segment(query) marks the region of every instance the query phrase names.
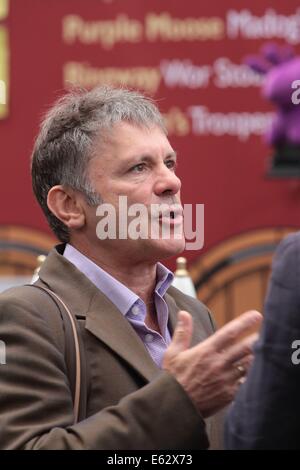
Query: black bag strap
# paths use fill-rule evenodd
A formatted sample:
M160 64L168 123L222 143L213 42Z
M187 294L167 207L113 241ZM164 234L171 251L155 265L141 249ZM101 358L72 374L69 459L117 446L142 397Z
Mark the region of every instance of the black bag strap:
M78 324L76 319L62 299L55 293L49 289L38 285L33 284L29 286L33 287L45 292L55 303L58 309L64 325L65 335L65 358L69 381L71 388L73 401L74 421L76 423L86 418L87 390L87 375L85 357L83 344Z

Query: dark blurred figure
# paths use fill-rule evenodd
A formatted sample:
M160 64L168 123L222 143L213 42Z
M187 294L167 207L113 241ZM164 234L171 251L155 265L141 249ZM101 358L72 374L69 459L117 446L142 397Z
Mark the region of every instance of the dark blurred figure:
M265 305L265 315L260 336L255 348L255 359L249 371L247 380L241 387L235 401L229 410L225 430L225 441L227 449L300 449L300 402L299 398L300 384L300 231L287 237L278 247L273 263L272 275Z

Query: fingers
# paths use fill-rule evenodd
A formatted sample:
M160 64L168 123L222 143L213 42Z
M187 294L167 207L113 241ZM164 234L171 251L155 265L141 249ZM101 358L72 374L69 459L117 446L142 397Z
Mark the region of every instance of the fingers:
M250 360L247 364L243 365L238 365L232 366L231 370L228 370L225 377L226 377L225 381L231 387L238 387L243 383L244 383L247 377L248 371L249 368L252 361Z
M178 312L178 317L172 340L167 350L168 354L175 355L183 351L184 351L190 347L193 330L193 323L191 315L187 312L182 310Z
M241 315L227 324L209 338L211 345L215 350L221 352L233 345L233 344L239 337L248 333L256 326L260 324L262 319L262 315L258 312L253 310L254 311L249 311Z
M243 360L239 361L239 362L232 365L232 369L234 372L235 378L240 381L241 377L243 380L247 374L250 367L253 361L253 355L251 354L243 358Z
M238 362L241 363L241 360L246 357L252 355L253 345L258 338L258 334L255 333L247 337L241 341L235 344L226 350L225 350L223 354L224 360L224 365L231 364Z
M230 402L232 398L233 399L236 392L241 384L245 382L248 372L253 360L253 356L249 355L240 362L232 365L226 369L226 372L224 372L223 379L224 387L225 385L229 398L231 395Z

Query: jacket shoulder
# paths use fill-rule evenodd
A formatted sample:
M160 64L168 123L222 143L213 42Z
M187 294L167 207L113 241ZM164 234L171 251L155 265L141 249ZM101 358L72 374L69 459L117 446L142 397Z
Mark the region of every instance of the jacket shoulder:
M62 321L59 313L58 308L51 298L45 293L31 286L19 286L8 289L0 294L0 321L3 325L14 325L18 328L26 328L29 332L38 331L43 331L53 339L59 349L64 353L64 334Z
M300 277L300 231L289 235L280 242L275 252L272 265L272 273L271 280L276 283L289 288L297 288Z

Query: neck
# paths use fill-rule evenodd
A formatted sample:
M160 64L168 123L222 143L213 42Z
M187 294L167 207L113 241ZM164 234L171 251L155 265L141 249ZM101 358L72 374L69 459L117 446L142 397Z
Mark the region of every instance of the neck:
M134 262L133 259L122 259L119 255L113 258L112 254L98 249L96 254L94 250L90 250L87 246L83 246L78 243L72 243L73 246L84 255L109 274L127 287L140 297L147 306L147 309L152 309L153 295L156 283L156 262Z

